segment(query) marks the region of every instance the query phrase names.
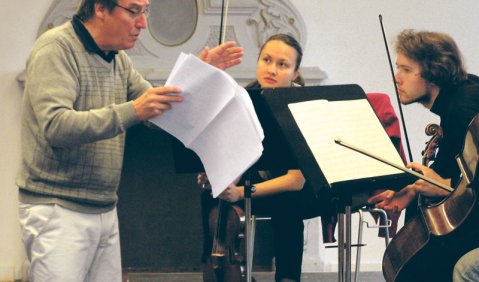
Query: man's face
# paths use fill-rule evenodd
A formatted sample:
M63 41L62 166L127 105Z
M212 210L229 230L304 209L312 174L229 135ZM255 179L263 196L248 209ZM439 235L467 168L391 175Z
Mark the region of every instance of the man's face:
M413 103L418 102L424 105L429 104L430 100L430 93L427 81L421 77L421 67L417 62L413 60L401 53L398 53L396 62L397 70L395 76L396 81L401 103L405 105Z
M146 28L147 24L147 20L146 16L143 12L149 7L149 0L119 0L117 6L109 14L106 10L103 19L103 46L101 46L104 51L115 51L133 48L140 35L141 30Z

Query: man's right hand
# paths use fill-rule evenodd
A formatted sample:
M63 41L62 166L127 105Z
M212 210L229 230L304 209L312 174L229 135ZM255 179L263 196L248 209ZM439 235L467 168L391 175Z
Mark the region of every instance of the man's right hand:
M145 121L160 115L165 111L171 109L171 103L176 102L183 102L183 97L178 95L178 93L181 93L181 89L177 87L172 86L170 87L154 87L149 89L139 97L133 101L134 108L137 116L139 120Z

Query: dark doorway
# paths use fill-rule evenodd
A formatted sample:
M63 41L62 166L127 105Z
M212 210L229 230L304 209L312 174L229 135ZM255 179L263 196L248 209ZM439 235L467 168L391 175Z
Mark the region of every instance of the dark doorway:
M171 136L163 131L140 124L128 130L127 135L122 178L119 191L118 213L119 217L121 238L122 260L123 268L127 271L142 272L202 272L201 256L202 242L201 215L200 198L201 190L196 184L196 174L175 174L171 140ZM272 252L270 221L258 223L256 230L254 264L256 269L271 270Z

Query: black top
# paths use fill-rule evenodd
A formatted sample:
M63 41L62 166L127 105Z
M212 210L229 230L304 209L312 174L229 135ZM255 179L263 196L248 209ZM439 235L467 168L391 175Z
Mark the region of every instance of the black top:
M432 112L440 116L440 123L443 133L443 138L438 142L439 147L435 162L430 167L443 178L452 178L451 186L455 187L459 181L460 171L458 165L455 159L456 155L462 152L464 143L465 136L469 124L479 111L479 77L469 74L468 79L462 83L458 85L446 88L441 90L431 109Z

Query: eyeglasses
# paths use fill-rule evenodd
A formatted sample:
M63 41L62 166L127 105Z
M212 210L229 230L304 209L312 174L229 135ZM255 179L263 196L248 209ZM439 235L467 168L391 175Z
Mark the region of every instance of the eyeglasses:
M123 9L131 14L133 18L137 18L142 14L144 14L146 18L147 17L149 16L149 11L150 13L149 7L147 7L143 10L141 10L134 8L127 8L116 3L114 3L114 5Z

